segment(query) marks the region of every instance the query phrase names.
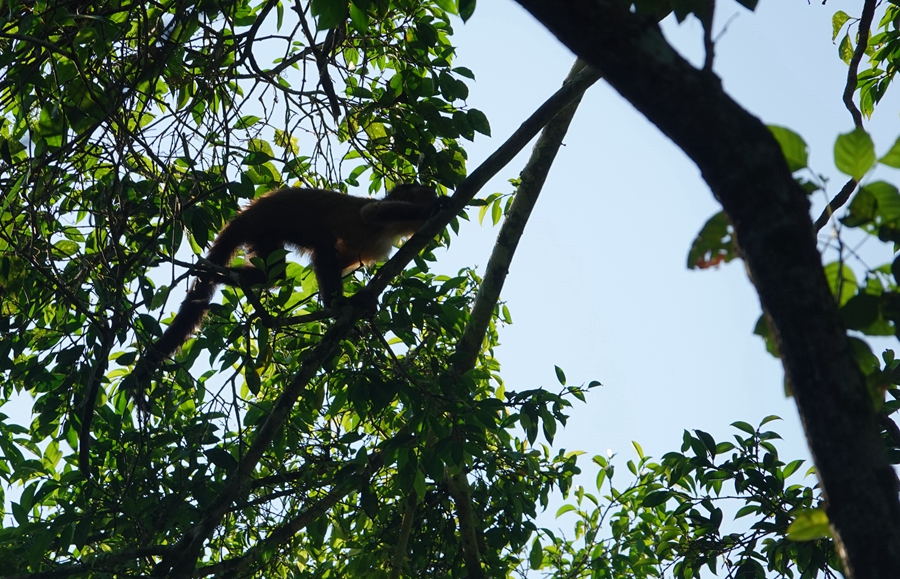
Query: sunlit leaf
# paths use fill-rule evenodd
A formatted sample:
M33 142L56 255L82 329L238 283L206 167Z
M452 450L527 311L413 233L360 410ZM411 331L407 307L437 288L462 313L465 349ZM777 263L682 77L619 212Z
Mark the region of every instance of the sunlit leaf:
M802 137L793 131L787 128L773 125L769 125L768 128L780 145L783 154L788 163L789 169L794 172L807 167L808 161L808 147Z
M794 513L794 520L789 526L787 532L788 538L795 541L808 541L831 536L829 521L824 509L806 509Z
M834 152L835 164L840 171L852 177L858 181L871 169L875 161L874 143L866 131L861 128L857 128L849 133L839 135L835 143Z
M848 14L840 10L836 11L832 18L833 33L832 40L835 40L846 22L851 18Z

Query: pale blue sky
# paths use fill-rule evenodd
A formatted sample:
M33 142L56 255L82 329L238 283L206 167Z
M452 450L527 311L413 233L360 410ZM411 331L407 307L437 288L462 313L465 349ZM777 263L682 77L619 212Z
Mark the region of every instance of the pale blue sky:
M782 459L809 458L794 402L784 397L782 365L766 353L761 339L751 334L761 308L739 260L713 271L688 271L685 266L688 249L698 230L719 208L692 162L653 126L601 81L586 94L521 243L503 293L515 323L500 330L502 374L509 389L557 388L553 365L563 367L571 385L596 379L605 384L574 409L568 427L558 435L556 446L602 455L609 450L632 459L631 440L636 440L655 458L680 446L682 430L700 428L721 439L732 434L731 421L742 420L755 425L766 415L777 414L786 420L771 426L783 435ZM852 130L852 120L840 101L847 70L831 40L831 16L839 7L851 13L862 3L808 3L804 0L762 0L755 14L728 0L718 2L716 71L733 98L766 123L784 125L800 133L810 146L810 162L816 171L832 178L828 194L833 196L846 179L833 168L832 149L837 134ZM494 136L469 145L470 169L476 167L562 80L575 57L511 0L483 0L468 24L456 23L457 64L471 68L476 74L468 103L489 115ZM477 263L482 272L496 231L487 225L465 227L447 255L438 254L441 269ZM671 18L664 23L665 35L694 63L702 61L701 26L693 19L679 25ZM867 125L882 155L900 132L894 98L887 101ZM484 192L510 191L506 179L517 176L526 156L521 154L515 166L493 181ZM881 263L890 259L888 249L869 243ZM814 213L817 217L825 197L819 196ZM875 353L896 342L881 341Z

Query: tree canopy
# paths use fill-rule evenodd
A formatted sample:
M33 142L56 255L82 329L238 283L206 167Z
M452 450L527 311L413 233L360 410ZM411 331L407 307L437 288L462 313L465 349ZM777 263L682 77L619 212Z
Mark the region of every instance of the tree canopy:
M0 300L0 403L27 392L35 400L30 426L0 414L0 493L9 505L0 534L0 575L37 578L87 576L504 577L530 570L560 577L700 577L705 568L732 577L799 576L889 577L899 564L900 512L895 471L900 432L890 419L900 372L891 350L878 359L863 337L897 334L897 261L856 274L842 259L823 267L814 232L830 223L897 244L900 194L893 184L865 179L876 163L899 168L900 142L878 158L864 124L893 81L900 11L860 1L860 18L837 11L833 23L849 72L844 100L857 128L836 138L835 161L850 179L814 227L806 195L822 186L809 166L805 140L787 127L767 127L727 96L714 72L713 3L687 0L572 0L565 11L545 0L518 0L579 57L561 88L547 87L546 100L477 168L467 165L466 143L492 133L487 115L466 103L474 71L456 64L452 28L475 12L475 0L261 0L48 2L9 2L0 19ZM611 458L596 455L596 491L574 485L579 453L553 450L554 437L596 382L573 386L557 367L558 387L507 390L495 356L499 327L512 319L500 296L516 247L584 92L602 77L696 161L723 210L705 224L689 251L688 267L704 268L743 258L764 308L757 330L781 361L804 423L821 488L804 485L802 461L781 459L768 423L735 422L733 441L686 429L680 448L654 461L636 444L637 459L626 463L634 482L615 485ZM447 194L447 203L383 265L345 278L347 294L365 288L381 298L374 314L351 304L323 307L310 268L292 258L270 288L225 286L195 336L151 375L147 413L136 409L126 382L168 323L216 233L250 200L285 187L310 187L374 195L413 181ZM435 248L453 242L460 220L489 215L501 227L484 275L469 267L452 276L434 273ZM671 13L703 22L706 62L699 70L676 54L659 32L657 22ZM536 136L537 141L509 196L478 194ZM539 528L535 517L555 493L570 500L557 514L577 519L572 537Z

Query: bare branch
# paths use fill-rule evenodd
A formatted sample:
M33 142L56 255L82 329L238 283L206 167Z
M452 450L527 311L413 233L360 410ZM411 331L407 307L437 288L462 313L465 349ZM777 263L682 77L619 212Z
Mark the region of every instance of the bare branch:
M835 210L839 208L845 204L855 189L858 183L856 180L851 178L845 184L837 195L830 201L814 224L815 230L820 231L827 223L833 214Z

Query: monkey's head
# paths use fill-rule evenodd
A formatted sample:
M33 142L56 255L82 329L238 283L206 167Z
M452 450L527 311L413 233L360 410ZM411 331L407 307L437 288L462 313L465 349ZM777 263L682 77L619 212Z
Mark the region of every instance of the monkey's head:
M435 202L438 196L434 189L423 185L415 184L402 184L397 186L388 193L385 198L386 200L407 202L419 205L428 206Z

